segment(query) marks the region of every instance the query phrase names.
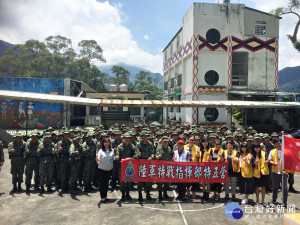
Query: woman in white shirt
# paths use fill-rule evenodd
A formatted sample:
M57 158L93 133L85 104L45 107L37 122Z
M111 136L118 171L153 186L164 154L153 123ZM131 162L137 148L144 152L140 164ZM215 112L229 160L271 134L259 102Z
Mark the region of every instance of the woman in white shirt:
M108 201L107 196L109 181L111 177L113 168L114 152L111 147L110 139L109 138L105 138L102 144L102 148L99 150L96 158L98 166L99 172L99 177L100 183L99 188L101 200L102 204Z

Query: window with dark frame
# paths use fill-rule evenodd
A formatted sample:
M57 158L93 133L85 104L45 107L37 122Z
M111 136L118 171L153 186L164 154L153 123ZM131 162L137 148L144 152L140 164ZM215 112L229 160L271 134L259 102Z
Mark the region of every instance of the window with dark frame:
M256 21L255 26L255 35L260 36L266 35L266 31L267 23L266 21Z
M248 52L233 52L232 55L232 85L235 86L247 86L248 82Z

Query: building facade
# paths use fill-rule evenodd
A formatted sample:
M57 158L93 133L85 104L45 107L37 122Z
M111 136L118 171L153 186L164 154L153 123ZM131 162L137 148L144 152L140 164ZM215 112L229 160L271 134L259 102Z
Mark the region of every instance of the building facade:
M212 101L227 100L276 100L276 93L278 89L278 55L279 17L247 7L243 4L236 4L226 3L222 4L194 3L184 16L182 26L163 51L164 85L164 100L208 100ZM165 122L175 122L204 125L212 127L217 127L231 122L231 111L223 108L164 108L163 118ZM257 123L272 123L272 109L265 111ZM259 109L249 109L242 111L249 123L254 115L261 113Z

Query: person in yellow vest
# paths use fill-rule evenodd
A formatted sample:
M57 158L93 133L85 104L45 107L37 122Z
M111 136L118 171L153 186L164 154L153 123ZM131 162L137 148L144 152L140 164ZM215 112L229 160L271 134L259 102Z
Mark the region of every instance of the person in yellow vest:
M210 149L211 161L217 162L224 161L224 152L222 148L221 150L221 141L218 139L216 139L215 142L215 147ZM214 191L213 199L217 200L216 201L220 199L220 195L222 188L222 183L211 183L211 187L212 191Z
M275 144L275 149L272 150L269 155L269 159L272 166L272 204L276 204L278 202L276 202L278 195L278 190L280 186L281 181L282 181L283 189L284 189L283 194L283 207L287 207L288 190L287 187L288 175L288 171L283 170L282 167L282 152L283 154L281 142L277 139L274 139L273 143Z
M212 158L210 154L209 142L208 141L205 137L201 139L201 143L200 147L201 157L199 159L200 162L208 162L212 160ZM202 187L203 195L202 199L204 200L208 200L209 199L210 187L210 183L202 183Z
M228 200L229 200L229 184L231 185L231 189L232 201L236 201L237 200L235 196L236 192L236 183L238 174L239 164L239 158L238 160L239 154L236 150L232 149L234 148L234 143L233 141L229 140L227 144L227 148L228 149L224 150L224 157L225 161L228 161L228 183L226 183L224 184L225 190L225 199Z
M194 136L191 136L188 141L188 144L184 146L184 148L190 155L191 161L194 162L199 162L200 154L200 150L194 143ZM190 188L191 186L192 195L192 199L196 199L195 192L198 184L199 187L199 183L187 183L187 197L190 197Z
M243 204L247 204L248 202L248 196L253 193L254 186L253 173L252 159L253 157L251 153L250 152L249 148L247 148L247 144L243 143L240 146L239 169L240 167L239 183L240 181L240 193L245 195L241 203Z
M266 187L268 186L269 178L269 169L268 164L269 162L268 157L266 154L266 152L261 150L261 145L258 143L254 143L253 146L254 149L253 154L253 162L254 166L253 170L254 182L255 186L256 202L257 205L261 204L265 207L266 205L264 201L266 192ZM260 187L261 191L262 201L260 204L259 199Z

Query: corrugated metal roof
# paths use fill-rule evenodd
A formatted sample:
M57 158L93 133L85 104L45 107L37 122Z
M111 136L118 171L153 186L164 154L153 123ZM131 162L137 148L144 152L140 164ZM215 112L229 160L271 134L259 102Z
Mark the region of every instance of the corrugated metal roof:
M52 102L70 104L80 105L99 106L115 106L134 107L138 106L143 107L207 107L230 108L236 107L241 108L300 108L300 102L280 102L258 101L176 101L154 100L120 100L96 99L75 97L58 95L43 94L26 92L12 91L8 91L0 90L0 98L15 99L29 100L33 101Z

